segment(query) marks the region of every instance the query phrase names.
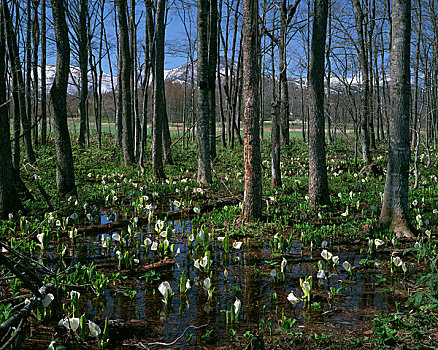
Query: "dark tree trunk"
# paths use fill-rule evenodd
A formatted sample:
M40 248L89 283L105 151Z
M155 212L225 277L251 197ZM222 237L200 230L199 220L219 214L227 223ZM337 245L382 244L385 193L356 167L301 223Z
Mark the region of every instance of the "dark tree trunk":
M280 40L278 41L279 57L279 76L280 90L280 100L281 136L281 146L289 145L290 140L289 129L289 97L287 75L287 63L286 52L287 40L286 36L287 32L287 15L286 0L282 0L281 8L280 25Z
M32 11L31 0L27 0L26 5L26 16L27 20L26 31L26 37L25 54L26 52L25 61L26 73L25 90L26 108L26 112L28 120L30 126L32 122L32 85L31 87L32 81L32 22L31 18ZM30 128L30 131L34 142L35 140L35 128Z
M30 163L35 163L35 156L32 144L30 122L26 110L26 100L23 88L25 86L23 77L18 45L16 40L17 38L14 32L10 12L6 1L3 1L2 4L5 22L9 57L11 64L11 71L17 85L14 89L16 88L17 95L18 95L20 115L24 134L24 140L26 156Z
M164 82L163 85L164 88L163 92L164 108L162 132L163 133L162 137L163 147L164 153L163 154L165 163L171 165L173 164L173 161L171 149L171 138L167 113L165 91Z
M78 142L80 147L85 147L85 141L87 118L87 109L88 87L88 33L87 29L88 15L88 0L81 0L80 3L79 30L79 38L78 42L79 50L80 82L81 80L80 91L80 100L79 104L80 120L80 128Z
M360 125L361 129L362 157L365 166L371 161L370 155L369 124L368 126L369 114L369 94L370 89L369 78L369 71L367 53L365 46L364 29L363 27L364 17L360 0L352 0L356 13L356 27L359 41L358 44L359 46L358 51L362 75L362 79L361 104L362 106L361 121Z
M274 57L274 46L272 41L271 50L272 81L272 88L271 111L271 188L276 188L281 187L281 179L280 156L280 135L281 123L279 107L279 103L277 98L276 89L275 62Z
M66 3L62 0L52 0L52 8L57 50L57 57L55 78L51 90L51 98L54 111L54 135L56 154L56 174L57 188L60 195L72 194L76 194L75 176L74 171L73 159L67 121L66 99L67 95L68 78L70 70L70 46L68 34L68 28L65 15L65 11Z
M211 128L211 122L209 100L209 68L208 35L208 24L209 4L207 0L198 0L197 13L198 51L197 72L198 96L198 109L197 132L198 154L198 175L197 180L199 183L210 184L212 180L210 158L210 145L211 141L209 136Z
M33 57L32 59L33 77L33 93L34 99L33 104L34 126L34 142L37 146L39 142L38 116L39 98L39 88L38 65L38 53L40 37L40 31L39 27L38 14L39 0L33 0L33 8L34 12L32 24L32 33L33 49L32 53Z
M209 133L210 137L210 157L212 160L216 158L217 154L216 149L216 81L216 72L218 56L218 32L217 28L218 24L218 17L217 0L210 0L209 17L209 35L208 42L209 40L208 49L208 93L210 117L210 129Z
M130 54L129 37L129 31L127 21L127 0L117 0L116 2L118 11L119 31L119 52L121 67L119 74L121 75L121 86L119 86L119 93L122 97L122 144L125 166L128 166L134 163L134 151L132 125L132 112L131 89L131 81L132 67Z
M9 213L16 213L21 207L21 202L16 189L14 180L10 141L10 130L8 108L6 101L6 68L5 55L6 57L4 16L0 12L0 135L3 135L0 139L0 218L6 219Z
M325 129L324 106L324 61L326 34L328 11L328 0L316 0L314 7L314 18L312 32L311 52L309 76L309 103L310 107L309 120L309 200L311 208L320 205L326 205L330 203L329 196L326 165L325 146Z
M165 33L165 25L164 21L165 17L165 10L166 0L158 0L157 5L155 28L155 33L154 68L154 101L152 149L152 167L153 175L159 182L165 179L163 164L163 151L162 136L163 120L165 116L166 110L164 95L164 55Z
M42 52L41 61L41 144L46 146L47 134L47 103L46 80L46 0L42 0L41 9L41 54Z
M400 236L412 237L412 228L408 216L408 190L410 151L410 132L409 128L410 112L410 48L411 26L411 0L393 0L392 21L391 66L391 76L390 93L391 97L389 123L389 145L388 164L382 210L380 216L380 222L384 227L388 227Z
M242 215L245 220L253 220L261 217L262 211L262 199L261 162L259 132L260 121L259 120L259 88L260 70L258 57L260 48L258 25L258 1L248 0L243 0L243 35L242 39L243 47L243 94L244 116L244 167L245 171L244 192Z

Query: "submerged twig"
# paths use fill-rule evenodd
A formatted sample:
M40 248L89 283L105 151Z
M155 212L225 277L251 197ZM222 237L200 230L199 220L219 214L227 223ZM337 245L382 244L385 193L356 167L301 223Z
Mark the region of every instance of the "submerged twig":
M137 344L143 348L148 349L148 346L171 346L178 342L186 333L188 330L192 328L196 330L199 329L203 328L208 326L208 323L200 326L197 326L191 325L186 328L180 336L179 336L173 341L169 343L161 342L156 342L146 343L144 344L140 342Z

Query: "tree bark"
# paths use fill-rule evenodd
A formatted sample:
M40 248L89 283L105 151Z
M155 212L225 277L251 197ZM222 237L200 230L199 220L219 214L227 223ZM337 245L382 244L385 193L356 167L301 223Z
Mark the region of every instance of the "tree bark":
M211 122L209 100L209 63L208 40L208 24L209 4L207 0L198 0L197 15L198 47L197 73L198 95L198 109L197 132L198 154L198 171L197 182L209 185L212 181L210 158L210 128Z
M166 0L158 0L157 5L154 38L155 36L155 44L153 68L154 76L154 103L152 149L152 169L153 175L159 182L165 179L163 164L163 151L162 136L163 121L166 110L164 95L164 55L165 33L165 22L164 24Z
M329 196L326 165L325 146L325 129L324 106L324 61L326 34L328 11L328 0L316 0L314 7L314 19L312 33L311 52L309 78L309 103L310 107L309 120L309 200L311 208L320 205L326 205L330 203Z
M46 42L46 0L42 0L41 9L41 144L46 146L47 134L47 108L46 73L46 53L47 49Z
M287 15L286 0L282 0L281 6L280 25L280 40L278 41L279 57L279 68L280 100L280 111L281 127L280 131L281 145L284 146L289 145L290 140L289 129L289 96L287 76L287 58L286 54L287 38Z
M131 61L129 41L129 33L127 21L127 0L116 0L118 12L119 30L119 52L121 67L119 73L121 76L121 86L119 86L119 94L122 94L122 144L125 166L129 166L134 163L134 147L133 142L131 92Z
M80 128L78 142L80 147L85 147L85 142L87 115L88 82L88 34L87 30L88 14L88 0L81 0L80 3L79 28L79 38L78 42L79 50L80 82L81 80L80 89L80 100L79 104L80 120Z
M3 135L0 139L0 214L0 218L6 219L9 213L16 213L21 207L21 202L16 189L14 180L12 159L11 155L10 134L10 130L8 110L8 105L6 102L6 63L5 59L6 55L5 38L5 27L4 16L0 11L0 135Z
M52 0L52 6L53 20L56 39L57 55L56 69L55 78L50 92L54 113L54 137L56 153L56 176L57 188L60 195L76 194L75 176L74 171L73 159L67 121L66 99L67 95L68 78L70 70L70 46L68 34L68 28L65 15L65 11L66 3L62 0Z
M411 0L393 0L393 4L391 56L391 76L390 93L391 99L389 121L389 143L388 164L382 210L380 216L380 222L382 226L387 227L396 232L398 236L412 237L412 227L408 218L408 189L410 150L410 132L409 128L410 114L410 48L411 26Z
M39 0L33 0L33 9L32 32L33 49L32 53L33 85L33 102L34 128L34 144L38 146L39 140L38 118L39 96L39 88L38 65L38 60L40 35L40 31L38 18L38 14Z
M365 46L364 30L363 28L364 16L360 0L352 0L356 13L356 26L358 37L358 51L362 77L361 105L362 105L361 121L360 125L361 129L362 157L365 165L369 164L371 160L370 156L369 135L368 123L369 115L369 93L370 89L369 78L369 71L367 53Z
M260 54L260 49L258 25L258 1L248 0L243 0L243 34L242 38L243 50L243 93L244 115L244 167L245 171L244 192L244 196L242 212L242 216L244 220L253 220L261 217L262 211L262 196L261 163L259 131L259 87L260 71L258 55Z
M19 51L16 36L13 27L10 12L6 1L3 1L2 4L5 22L8 50L11 66L12 74L17 85L14 89L17 92L21 119L24 135L25 152L28 160L31 164L35 162L35 156L32 144L31 135L31 131L29 117L26 110L26 99L22 88L25 86L23 77Z
M210 0L209 17L209 25L208 63L208 93L210 117L210 129L209 133L210 139L210 156L212 160L216 158L217 154L216 149L216 72L218 56L218 17L217 0Z

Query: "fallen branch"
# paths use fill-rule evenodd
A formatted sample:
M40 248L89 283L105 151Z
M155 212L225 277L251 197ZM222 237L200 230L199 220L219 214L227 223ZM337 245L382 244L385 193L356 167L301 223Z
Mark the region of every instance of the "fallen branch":
M166 268L170 266L171 265L175 264L175 260L172 259L168 257L166 257L166 258L162 260L155 263L150 264L142 266L141 269L142 272L152 270Z
M30 299L30 302L26 305L17 313L13 315L3 322L0 326L0 333L7 331L10 327L14 327L22 320L28 317L31 311L39 305L47 294L48 290L52 287L44 285L38 291L39 296L36 296Z
M196 330L199 329L204 328L208 326L208 323L200 326L197 326L191 325L186 328L180 336L179 336L173 341L169 343L161 342L156 342L146 343L146 345L140 342L139 341L138 345L143 348L148 349L148 346L171 346L178 342L186 333L188 330L192 328Z

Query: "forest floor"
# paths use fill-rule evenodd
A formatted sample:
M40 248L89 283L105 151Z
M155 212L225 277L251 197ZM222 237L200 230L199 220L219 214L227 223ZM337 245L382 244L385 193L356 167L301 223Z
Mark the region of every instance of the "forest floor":
M74 149L78 198L57 198L53 147L38 148L38 161L34 165L23 164L21 173L34 198L25 202L25 212L2 222L1 242L8 247L6 256L18 265L28 263L42 279L40 283L49 286L53 300L47 307L40 305L30 313L14 343L18 349L95 349L151 349L160 348L183 349L372 349L380 348L425 349L438 347L438 280L436 246L438 215L438 184L433 165L427 166L426 154L419 154L420 186L409 193L411 222L419 229L416 240L398 239L393 232L380 229L377 222L385 178L386 161L385 144L373 153L378 172L365 174L353 166L353 142L341 138L327 149L331 206L310 209L308 203L308 146L297 138L292 138L290 146L282 150L282 188L270 189L270 144L262 142L263 178L263 217L257 222L242 222L240 217L243 194L243 173L242 150L238 145L234 150L218 148L218 158L213 164L214 180L211 186L199 186L196 181L197 153L194 144L184 149L177 143L173 149L174 165L166 165L167 181L157 184L148 172L142 177L137 167L123 168L121 151L112 147L112 140L107 137L102 148ZM0 283L0 323L12 317L32 294L17 276L3 268ZM51 199L43 199L40 187L47 191ZM56 209L49 214L48 203ZM436 164L436 154L430 164Z

